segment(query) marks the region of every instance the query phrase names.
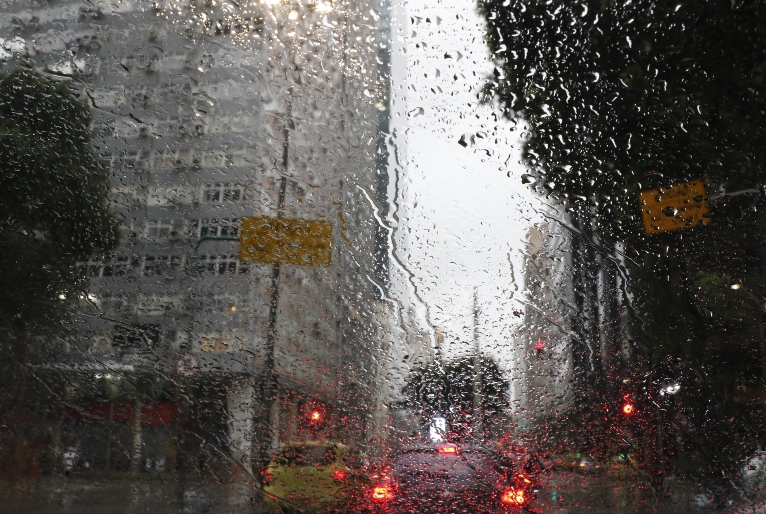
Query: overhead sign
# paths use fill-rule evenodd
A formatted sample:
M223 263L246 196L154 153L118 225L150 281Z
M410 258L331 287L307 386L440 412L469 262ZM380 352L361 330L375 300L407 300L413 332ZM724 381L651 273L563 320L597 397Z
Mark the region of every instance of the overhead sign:
M639 196L645 232L649 234L674 231L692 228L702 224L706 224L710 221L703 215L708 211L708 207L704 183L700 180L694 180L664 188L642 191Z
M248 262L271 263L283 263L301 265L330 265L332 256L332 225L329 221L264 217L243 217L240 232L240 260Z

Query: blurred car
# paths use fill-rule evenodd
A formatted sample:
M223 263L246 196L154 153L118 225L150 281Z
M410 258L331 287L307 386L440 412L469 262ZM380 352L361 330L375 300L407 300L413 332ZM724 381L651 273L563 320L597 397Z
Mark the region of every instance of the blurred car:
M555 462L557 468L569 471L574 471L582 473L599 473L608 470L608 466L602 466L602 464L589 455L578 453L570 453L557 456L556 463Z
M462 447L452 444L443 444L433 448L407 449L394 454L384 469L377 476L373 476L367 492L366 504L356 511L376 514L403 513L482 513L517 512L525 509L535 493L535 479L516 469L512 462L495 453L482 448Z
M345 504L355 482L355 472L345 464L344 459L348 454L348 448L340 443L332 443L317 441L283 443L279 451L271 460L261 475L269 509L273 512L331 512Z

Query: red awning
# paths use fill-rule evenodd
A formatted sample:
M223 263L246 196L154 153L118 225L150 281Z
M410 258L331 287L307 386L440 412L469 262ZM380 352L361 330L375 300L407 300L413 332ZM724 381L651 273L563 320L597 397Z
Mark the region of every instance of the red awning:
M123 422L133 422L135 414L134 405L130 403L125 402L113 404L94 403L69 407L65 410L65 416L71 419L102 419ZM141 425L146 427L166 425L178 417L178 409L176 405L168 402L157 402L141 407Z

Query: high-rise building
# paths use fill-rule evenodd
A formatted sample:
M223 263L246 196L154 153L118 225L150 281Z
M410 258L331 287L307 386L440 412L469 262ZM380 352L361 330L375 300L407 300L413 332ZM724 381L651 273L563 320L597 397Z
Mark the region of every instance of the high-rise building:
M519 426L526 426L530 423L563 410L571 404L572 396L571 371L572 366L571 341L572 317L577 315L574 309L570 262L567 250L571 243L570 236L559 222L552 220L548 223L538 225L529 230L524 272L525 288L524 322L518 335L511 384L511 403L512 413Z
M112 200L122 219L122 241L115 253L81 263L81 271L90 278L90 287L70 335L51 350L56 358L43 367L67 374L70 396L79 403L85 414L61 415L57 444L94 454L92 467L147 469L167 467L168 454L179 455L171 430L148 421L156 411L167 413L158 424L171 426L186 411L187 420L195 417L189 409L204 411L190 429L207 441L211 457L220 443L246 467L250 464L253 416L239 414L243 406L252 410L256 378L262 373L264 341L268 315L268 273L257 265L239 260L237 242L242 217L261 214L271 203L273 178L264 165L262 52L263 20L257 12L236 16L210 4L195 3L176 10L173 5L138 1L97 6L73 1L51 4L19 1L7 27L6 39L19 38L26 42L21 50L39 69L71 81L92 109L94 138L104 161L113 171ZM115 419L114 407L132 409L132 420ZM182 404L178 380L192 392ZM84 430L81 418L99 418L102 423L89 423ZM119 446L131 439L130 451ZM108 416L101 404L110 404Z
M115 253L80 264L91 283L69 335L45 346L54 359L38 359L40 368L58 376L69 400L80 407L59 415L54 437L57 448L76 447L93 454L92 468L160 470L183 465L184 443L208 456L191 467L250 472L265 419L279 438L307 437L299 415L305 402L321 402L329 412L328 434L361 445L367 436L367 395L375 386L374 356L386 331L387 241L385 225L387 180L379 134L387 126L387 68L379 63L386 50L385 10L376 1L225 3L203 0L181 3L142 0L100 5L70 1L47 3L25 0L9 4L0 36L6 59L26 58L48 74L71 82L92 109L98 150L113 171L113 204L122 217L123 238ZM332 225L332 264L317 266L246 262L239 255L243 217L326 221ZM278 385L271 415L265 411L271 402L261 396L264 377L273 373Z
M385 217L388 212L387 154L381 140L388 129L387 4L377 0L349 0L343 1L273 2L263 8L268 35L264 75L267 93L264 121L271 158L268 165L285 179L284 217L332 222L336 233L332 267L282 266L280 270L279 321L274 340L274 365L280 380L279 396L281 409L271 415L279 418L281 439L307 436L301 413L304 402L323 401L329 409L328 434L361 445L375 428L366 423L371 394L378 380L376 358L387 332L388 233Z

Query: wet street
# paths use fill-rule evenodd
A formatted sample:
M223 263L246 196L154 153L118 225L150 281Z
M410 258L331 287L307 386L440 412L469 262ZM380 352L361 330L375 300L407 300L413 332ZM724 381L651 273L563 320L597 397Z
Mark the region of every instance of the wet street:
M552 512L563 513L647 513L651 512L668 513L704 512L708 510L695 504L695 493L689 484L674 486L661 495L657 495L649 488L637 487L635 478L617 477L599 474L589 474L565 472L558 471L545 478L537 500L530 506L530 510L542 513Z
M247 484L191 484L183 487L172 477L150 480L107 480L101 481L62 477L56 479L46 478L4 487L1 495L0 512L11 514L39 514L72 513L94 514L106 512L122 514L154 513L161 514L221 514L258 513L266 511L253 498L252 491ZM544 477L537 496L528 506L530 512L545 513L578 514L655 513L659 514L719 512L729 514L761 514L766 511L759 501L744 502L727 508L718 508L697 494L693 485L688 483L673 484L661 495L655 495L651 489L636 487L634 480L599 474L557 471Z

